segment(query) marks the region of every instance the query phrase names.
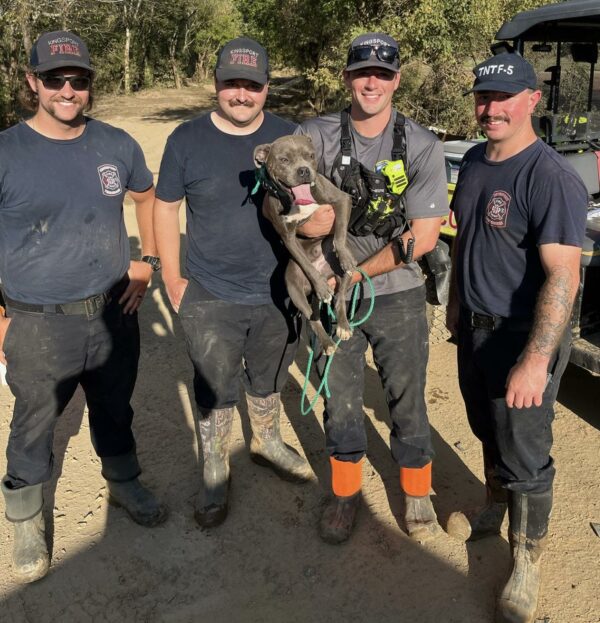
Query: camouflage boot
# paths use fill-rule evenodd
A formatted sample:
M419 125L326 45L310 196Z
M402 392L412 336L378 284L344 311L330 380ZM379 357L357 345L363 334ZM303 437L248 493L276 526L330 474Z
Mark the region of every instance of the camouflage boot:
M230 484L229 447L234 407L211 410L201 410L202 418L199 422L200 439L203 453L203 488L198 501L194 515L198 524L203 527L215 527L224 522L228 513L228 500Z
M253 434L250 447L251 459L257 464L269 467L281 478L290 482L302 483L311 479L313 472L307 460L300 456L298 452L284 443L280 433L280 409L281 405L279 393L275 393L263 398L255 397L247 394L248 411Z

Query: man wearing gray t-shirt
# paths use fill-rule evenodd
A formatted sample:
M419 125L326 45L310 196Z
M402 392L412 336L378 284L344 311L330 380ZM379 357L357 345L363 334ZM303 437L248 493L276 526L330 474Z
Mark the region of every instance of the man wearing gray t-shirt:
M320 534L325 541L337 544L350 538L360 501L362 465L366 451L363 405L364 365L367 346L371 345L392 420L391 443L392 456L400 467L400 483L406 497L406 524L409 536L421 542L434 536L440 529L430 498L432 447L424 397L425 378L428 355L428 334L423 276L415 260L435 248L442 216L447 213L448 207L442 144L429 132L392 109L392 98L400 81L398 45L392 37L381 33L367 33L355 38L350 47L343 80L351 95L351 104L348 110L304 122L299 131L312 137L320 171L346 192L375 185L372 174L391 162L397 171L399 166L406 175L407 187L398 189L387 179L389 192L389 205L403 205L410 227L402 228L399 221L388 221L359 228L350 228L349 243L364 272L372 278L376 297L374 311L368 320L356 328L351 339L340 343L329 373L330 398L326 401L325 421L326 442L331 462L333 496L321 519ZM329 233L334 218L329 208L323 208L301 229L304 235L317 236ZM362 280L361 273L355 272L352 279L356 284ZM356 224L356 205L352 217ZM369 296L368 288L364 287L364 296Z

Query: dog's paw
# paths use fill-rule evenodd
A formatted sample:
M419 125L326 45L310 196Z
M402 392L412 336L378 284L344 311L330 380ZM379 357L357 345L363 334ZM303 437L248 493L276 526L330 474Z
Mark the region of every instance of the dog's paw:
M329 285L326 280L323 279L323 281L318 282L314 289L316 294L319 299L325 303L330 304L333 299L334 290Z
M347 274L351 275L356 269L357 265L354 258L350 252L347 251L343 253L338 253L338 259L340 263L342 270Z
M336 349L336 344L331 340L326 343L322 345L323 352L324 352L326 356L332 356L334 353Z
M344 326L338 325L336 328L336 333L337 337L344 341L345 341L351 338L353 332L349 325L348 326Z

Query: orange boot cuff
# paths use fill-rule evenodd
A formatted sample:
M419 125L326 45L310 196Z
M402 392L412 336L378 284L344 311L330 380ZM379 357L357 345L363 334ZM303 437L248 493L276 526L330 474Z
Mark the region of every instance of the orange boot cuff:
M331 469L332 471L332 489L334 494L339 497L346 497L351 496L358 492L361 488L362 480L362 469L364 457L357 463L344 461L340 461L330 456Z
M431 489L432 477L432 464L431 462L421 468L414 468L400 467L400 484L403 491L408 495L415 497L422 497L428 495Z

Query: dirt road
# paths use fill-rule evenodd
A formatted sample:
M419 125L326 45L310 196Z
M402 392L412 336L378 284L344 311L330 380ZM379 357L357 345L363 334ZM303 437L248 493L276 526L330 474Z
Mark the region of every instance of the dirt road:
M282 431L287 442L302 449L316 472L313 483L292 486L250 462L247 449L251 438L244 405L234 427L232 450L232 501L228 522L213 531L202 531L193 520L193 504L199 485L198 451L191 402L191 373L179 324L168 308L160 275L154 281L140 313L143 347L139 378L133 401L139 454L144 470L143 479L171 507L169 522L155 529L144 529L132 523L121 510L108 506L99 464L91 446L83 396L78 393L58 423L55 444L55 475L45 488L46 512L53 564L46 579L25 588L11 583L9 568L11 537L8 523L0 521L0 622L94 622L327 623L339 620L360 623L491 623L495 595L510 563L506 536L465 546L444 535L423 547L414 543L404 534L398 472L389 455L388 417L374 367L366 369L366 411L369 449L365 473L365 501L352 542L335 548L319 541L315 528L329 479L318 403L316 415L302 416L298 409L307 351L301 351L284 396L286 414ZM557 467L554 510L539 609L540 620L555 623L600 623L599 569L600 543L589 522L600 522L600 414L598 407L600 381L576 369L567 370L556 411L554 455ZM442 525L451 511L475 503L483 497L482 470L478 444L469 431L457 384L454 345L445 342L431 348L427 396L437 455L434 474L435 503ZM152 171L157 173L163 146L170 131L181 121L212 105L211 90L191 87L180 92L160 91L100 100L95 115L134 134L143 147ZM4 386L0 390L0 447L6 447L13 398ZM133 254L139 249L130 205L126 209Z

